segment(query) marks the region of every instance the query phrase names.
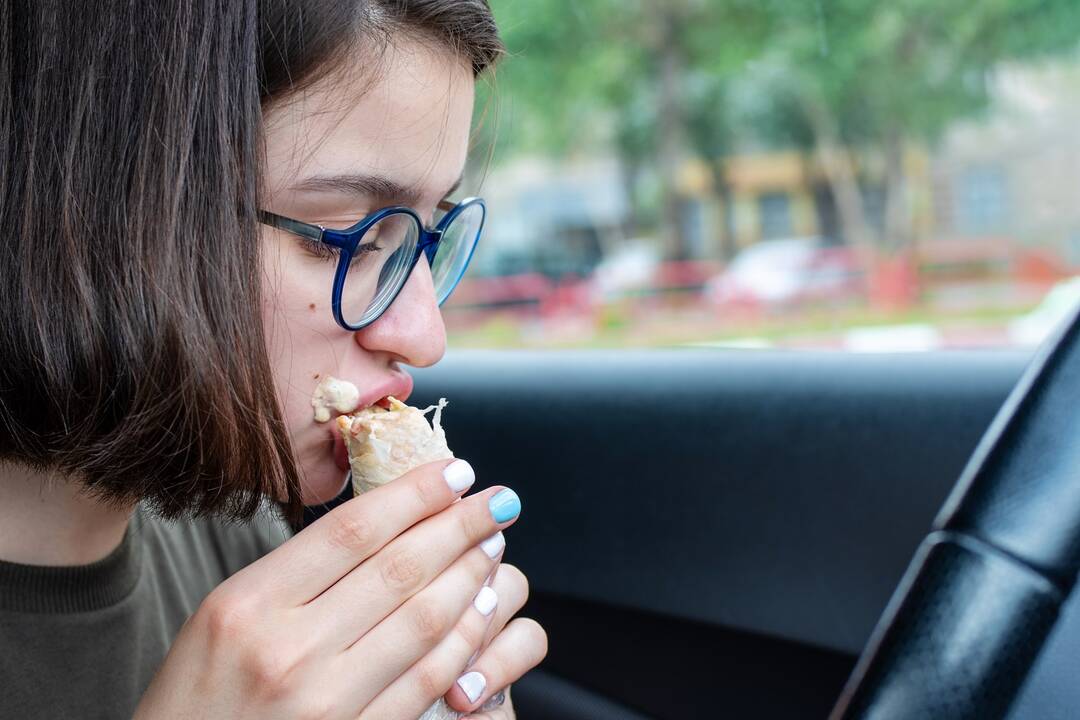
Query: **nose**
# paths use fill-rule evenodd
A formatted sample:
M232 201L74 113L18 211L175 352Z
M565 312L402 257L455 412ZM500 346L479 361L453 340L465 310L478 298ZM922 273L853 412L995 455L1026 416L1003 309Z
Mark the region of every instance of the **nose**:
M434 364L444 355L446 344L446 332L441 313L437 304L430 269L426 259L422 256L396 299L376 321L354 333L357 343L369 352L389 354L399 361L415 367L426 367Z

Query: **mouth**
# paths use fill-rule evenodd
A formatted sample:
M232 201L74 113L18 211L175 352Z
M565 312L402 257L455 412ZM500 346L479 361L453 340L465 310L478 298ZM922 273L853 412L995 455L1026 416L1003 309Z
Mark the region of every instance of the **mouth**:
M413 390L413 380L406 372L395 372L392 376L373 388L370 392L363 393L357 406L350 414L355 413L375 405L389 409L389 397L393 397L401 402L405 402ZM332 452L335 464L341 471L349 471L348 453L343 438L336 428L336 423L331 423L330 432L332 440Z
M369 393L363 394L357 407L353 412L358 412L369 407L377 405L389 409L389 397L393 397L404 403L411 393L413 388L413 380L407 373L395 373L392 379L376 387Z
M350 469L347 449L343 438L339 432L332 432L332 450L335 464L339 470L346 472Z

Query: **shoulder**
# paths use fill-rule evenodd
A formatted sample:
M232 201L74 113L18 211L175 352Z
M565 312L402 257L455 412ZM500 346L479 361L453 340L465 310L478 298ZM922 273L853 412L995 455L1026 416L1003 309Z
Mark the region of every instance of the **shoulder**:
M293 533L275 506L267 501L255 517L245 523L215 518L198 518L168 522L152 516L143 516L141 524L143 539L148 546L151 555L166 563L177 563L180 569L210 574L220 581L262 557L284 543Z

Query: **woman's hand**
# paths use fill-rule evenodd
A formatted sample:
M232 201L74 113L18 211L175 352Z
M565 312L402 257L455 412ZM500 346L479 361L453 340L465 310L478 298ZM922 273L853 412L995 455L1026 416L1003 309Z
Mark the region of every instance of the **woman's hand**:
M463 490L455 492L446 478L472 472L465 463L432 463L338 507L292 539L219 585L184 625L136 711L136 718L341 718L369 720L415 720L435 699L449 691L490 633L509 617L505 611L524 601L525 583L516 569L498 573L493 583L497 596L502 589L504 610L484 614L473 601L496 567L503 547L498 532L515 522L516 516L497 523L488 502L504 489L493 488L455 503ZM475 664L494 683L509 682L528 669L506 653L525 652L538 663L543 653L535 631L513 630L531 621L514 621L497 634Z
M504 701L499 706L486 711L482 710L462 718L462 720L516 720L516 715L513 709L512 702L510 695L510 689L509 687L504 690Z
M483 650L462 678L445 697L448 704L456 710L463 712L475 711L485 705L492 696L505 689L508 698L510 685L543 659L547 651L547 637L540 625L533 620L522 618L510 620L526 602L528 594L528 583L523 573L515 566L501 563L491 587L498 593L499 602L482 644ZM504 706L486 713L478 712L468 716L493 720L512 719L514 715L507 700Z

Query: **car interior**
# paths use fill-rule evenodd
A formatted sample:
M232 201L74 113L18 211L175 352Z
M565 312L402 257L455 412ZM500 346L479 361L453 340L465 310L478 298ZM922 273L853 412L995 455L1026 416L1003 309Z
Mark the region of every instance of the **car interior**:
M414 406L450 401L442 417L450 447L477 470L477 486L510 485L523 499L522 518L507 533L506 559L528 575L532 594L524 610L549 632L549 656L512 687L520 720L603 720L715 718L867 720L1064 720L1080 717L1080 602L1071 592L1080 564L1080 223L1075 190L1080 180L1080 37L1076 2L742 2L715 0L639 3L490 0L508 51L496 87L477 104L506 112L478 133L474 184L492 209L468 275L444 310L450 350L439 364L415 372Z
M1037 364L1028 350L888 354L687 349L627 351L453 351L436 367L417 371L413 405L449 399L443 423L454 451L475 465L479 487L505 483L519 492L524 506L521 520L509 531L506 561L520 566L530 579L531 597L522 614L538 619L550 634L549 657L513 687L514 706L522 720L618 720L638 718L828 718L905 572L983 437L1011 395ZM1007 717L1017 720L1070 718L1080 703L1080 607L1075 599L1065 604L1030 672L997 646L997 671L1020 676ZM978 717L982 695L958 691L948 715L940 706L922 715L888 709L887 691L878 711L837 709L835 717ZM924 670L937 661L950 673L965 650L962 636L940 659L922 658L913 665ZM1015 618L992 607L975 621L1022 622L1033 609ZM916 693L933 683L907 668ZM961 627L977 636L987 628Z

